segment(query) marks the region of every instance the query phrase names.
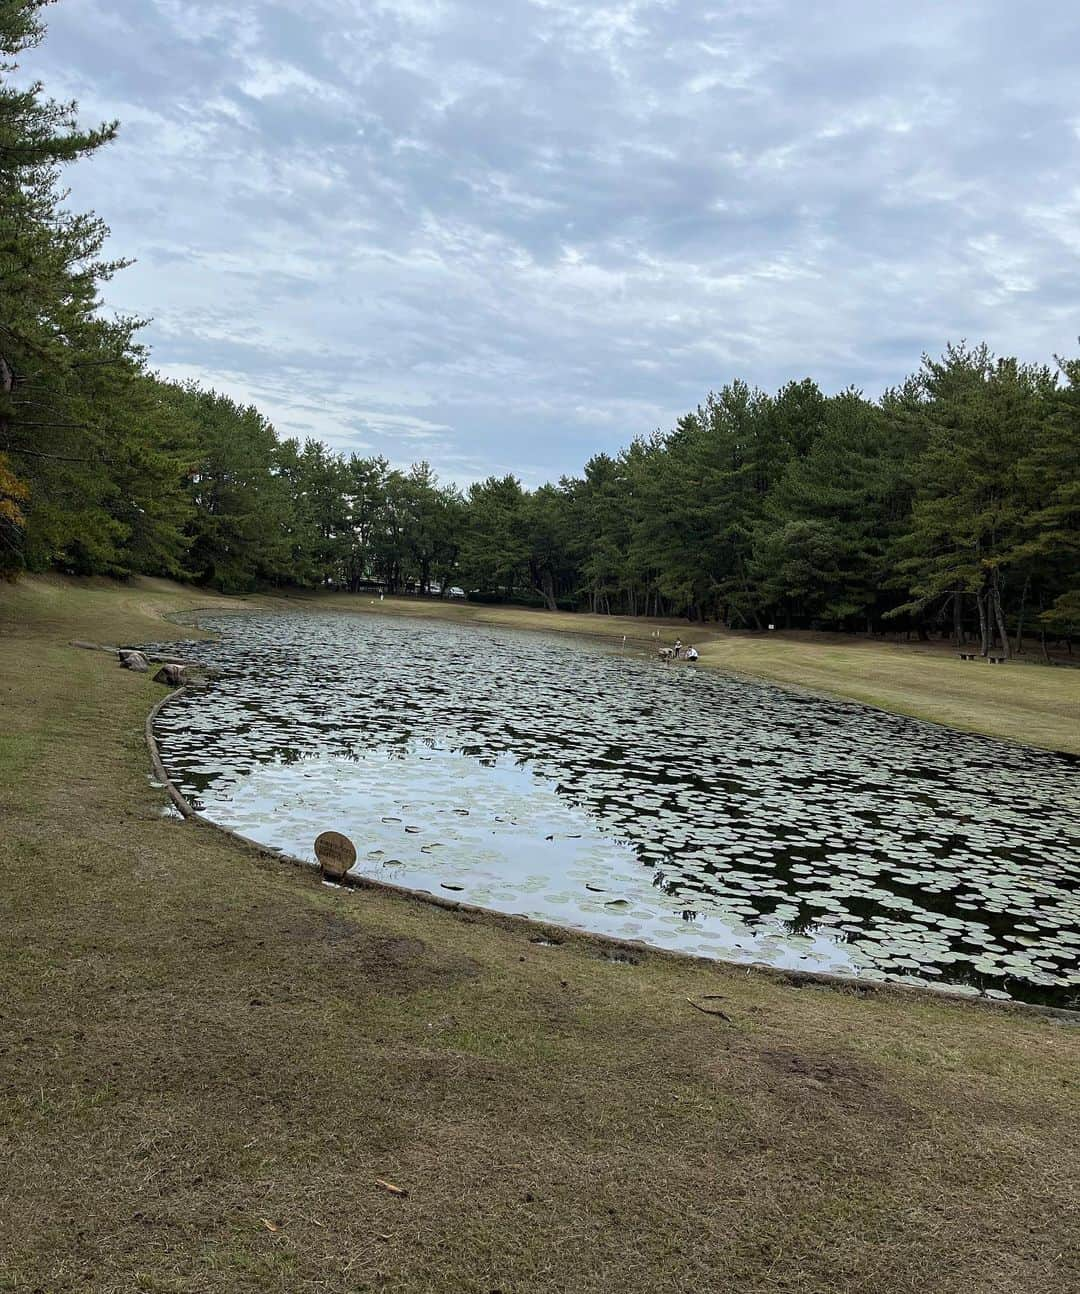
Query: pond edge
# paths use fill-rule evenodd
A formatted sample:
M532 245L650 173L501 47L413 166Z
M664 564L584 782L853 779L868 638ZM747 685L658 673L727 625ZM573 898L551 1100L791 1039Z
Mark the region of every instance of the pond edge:
M1033 1016L1080 1027L1080 1011L1018 1001L1001 1001L915 985L883 983L849 975L784 968L695 955L606 934L564 927L523 915L504 913L440 896L433 893L349 873L332 884L358 890L377 890L448 911L496 921L503 926L534 935L555 935L557 939L570 936L611 951L648 957L671 958L705 967L722 967L730 971L742 971L797 988L806 985L826 987L863 996L909 996L925 1003L943 1003L1004 1013ZM283 862L312 874L320 872L317 865L216 823L196 810L176 786L163 765L153 726L163 707L189 689L181 685L158 700L146 716L144 732L154 774L183 818L209 828L260 856Z

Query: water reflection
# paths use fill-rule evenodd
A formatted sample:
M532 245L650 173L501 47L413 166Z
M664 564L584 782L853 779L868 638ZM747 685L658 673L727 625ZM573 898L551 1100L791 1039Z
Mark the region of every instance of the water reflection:
M987 990L1000 995L1063 1002L1080 992L1080 916L1076 761L841 703L806 697L704 671L660 668L653 661L562 639L361 616L299 616L203 619L223 637L191 649L224 672L210 693L185 696L162 712L157 729L165 762L182 787L215 820L306 857L316 832L329 826L348 832L358 844L361 870L474 902L711 955Z

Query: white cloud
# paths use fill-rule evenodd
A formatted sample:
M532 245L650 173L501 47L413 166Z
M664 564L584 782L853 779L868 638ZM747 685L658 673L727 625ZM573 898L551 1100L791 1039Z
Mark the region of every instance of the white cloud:
M953 337L986 338L997 350L1042 359L1075 343L1079 139L1072 52L1080 37L1080 13L1070 0L1046 0L1036 24L1018 7L972 0L870 8L852 1L747 0L708 7L691 0L507 0L495 7L458 0L234 0L86 0L48 10L50 37L26 62L58 97L79 96L87 118L120 117L121 140L103 155L72 168L73 205L96 208L114 228L115 252L140 258L109 287L110 304L155 318L147 334L163 371L197 377L262 406L283 432L384 453L396 463L421 454L462 482L516 466L534 484L666 423L735 375L766 387L809 373L833 390L852 382L874 393Z

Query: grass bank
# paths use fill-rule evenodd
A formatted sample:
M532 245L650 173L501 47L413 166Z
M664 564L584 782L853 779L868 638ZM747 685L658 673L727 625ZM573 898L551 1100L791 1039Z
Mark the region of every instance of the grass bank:
M1080 1030L1032 1016L886 992L867 995L785 983L746 970L643 956L635 966L610 962L586 937L538 947L525 930L372 892L341 892L162 813L162 794L149 786L141 722L159 689L100 654L71 650L67 640L168 637L161 613L226 602L146 580L125 589L36 580L0 596L0 1290L167 1294L196 1291L506 1291L685 1291L1015 1294L1080 1286L1076 1233L1080 1178ZM693 1009L687 999L724 1011L728 1020Z

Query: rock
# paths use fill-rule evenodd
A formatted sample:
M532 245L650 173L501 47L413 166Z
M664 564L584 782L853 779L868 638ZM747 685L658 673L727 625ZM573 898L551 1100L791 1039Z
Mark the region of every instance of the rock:
M172 662L163 664L154 677L154 681L175 687L197 685L205 682L205 674L196 666Z
M121 649L118 654L120 662L123 667L139 673L149 672L149 665L147 659L141 651Z

